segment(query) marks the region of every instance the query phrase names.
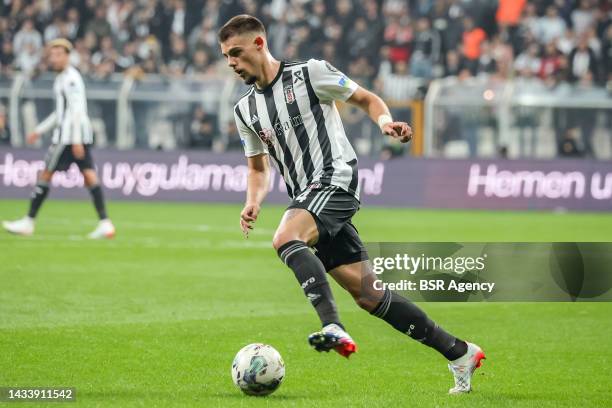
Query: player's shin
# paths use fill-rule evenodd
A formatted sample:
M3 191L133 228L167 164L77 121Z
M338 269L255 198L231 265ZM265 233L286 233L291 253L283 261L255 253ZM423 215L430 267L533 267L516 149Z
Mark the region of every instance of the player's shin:
M323 326L333 323L335 323L342 327L340 323L336 306L326 274L325 267L316 255L312 253L304 242L295 240L286 243L278 249L278 254L282 261L293 271L305 294L317 312Z
M376 308L369 313L384 320L391 325L397 330L426 345L433 348L439 352L446 358L451 361L463 356L467 351L467 344L463 341L453 336L447 332L430 319L423 311L410 301L394 292L386 290L381 300Z
M36 185L33 191L31 196L30 207L28 213L28 217L34 219L47 196L49 192L49 186L48 182L43 181L39 181Z
M95 208L100 220L107 219L107 215L106 211L104 198L102 189L100 185L96 183L96 185L89 187L89 189L92 199Z

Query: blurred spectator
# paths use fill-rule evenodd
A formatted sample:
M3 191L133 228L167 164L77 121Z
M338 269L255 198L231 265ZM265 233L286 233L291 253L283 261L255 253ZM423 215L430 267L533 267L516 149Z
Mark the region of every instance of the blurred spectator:
M602 68L604 80L607 81L612 81L612 23L606 30L602 45L602 56L603 64Z
M390 16L388 24L384 32L384 38L385 42L389 47L389 59L393 62L397 62L401 61L406 62L409 58L409 45L412 40L413 32L408 15L405 13L400 16Z
M171 20L171 34L178 36L184 36L186 32L186 19L185 0L173 0L173 8Z
M10 144L10 131L7 118L7 113L5 105L0 103L0 145L6 144Z
M566 30L566 23L560 15L559 17L559 12L556 6L552 5L546 9L546 15L540 18L538 22L538 31L537 36L542 43L549 43L563 36Z
M527 0L500 0L496 14L496 20L501 32L502 31L506 31L509 37L508 39L514 50L518 50L520 46L519 37L519 27L521 16L526 5Z
M189 146L192 147L211 148L212 146L214 137L218 133L217 128L217 117L206 112L201 106L197 106L193 113L190 128L190 135Z
M595 21L595 10L592 6L592 0L579 0L579 7L571 12L571 19L573 30L577 35L581 35L591 28Z
M98 65L95 65L94 71L92 76L99 80L108 80L115 71L115 65L114 60L110 58L106 58L101 61Z
M464 31L462 35L462 42L463 56L465 57L467 69L474 75L477 73L478 69L479 59L481 55L481 46L487 37L485 31L481 28L474 26L474 20L470 17L465 17L463 21L464 25Z
M497 63L493 54L493 48L491 44L487 41L483 41L481 48L481 54L478 60L478 65L476 71L479 74L492 74L497 72Z
M115 62L118 69L123 72L127 71L137 63L137 43L132 41L133 42L127 42L123 47L122 54L118 55Z
M203 79L207 75L214 71L213 70L209 62L209 58L205 50L201 49L197 49L193 55L193 59L187 66L185 70L186 75L191 79Z
M15 58L13 51L13 44L9 39L5 39L1 44L0 61L0 75L8 76L12 74Z
M171 41L171 45L170 54L166 58L166 73L170 75L175 77L179 77L183 75L189 61L187 53L187 49L185 41L182 37L173 34Z
M572 82L590 83L595 79L596 69L596 56L592 49L588 45L588 38L583 35L580 40L578 46L572 50L568 58L569 66L569 75L568 79Z
M495 75L505 78L514 70L519 75L558 81L567 78L576 82L587 73L593 80L604 82L610 79L610 47L612 7L608 1L584 0L404 0L272 0L261 2L250 0L65 0L8 1L0 18L0 73L11 76L15 70L34 73L44 69L43 42L58 37L66 37L74 42L75 51L71 56L72 62L84 73L104 77L115 72L132 72L136 69L144 73L201 78L216 71L217 61L221 60L216 37L216 30L232 15L247 12L255 14L266 24L271 51L281 59L298 60L312 57L330 60L341 70L357 75L365 84L373 78L394 78L403 84L406 76L429 80L443 76ZM588 49L578 44L586 41Z
M562 157L574 158L583 156L583 152L579 149L577 141L576 129L568 129L564 134L563 138L560 142L559 151L559 155Z
M78 10L75 7L68 9L68 13L66 15L66 36L69 40L74 41L78 37L82 37L82 27L80 19L81 18Z
M444 76L459 76L463 71L467 71L464 66L463 59L457 51L453 50L449 50L446 55L446 60L445 71Z
M434 64L440 60L440 47L441 47L439 35L436 31L431 29L429 20L424 17L420 17L416 24L416 30L413 43L413 48L410 65L410 71L411 75L422 78L431 78L433 73Z
M26 19L23 23L21 28L16 34L13 41L13 48L15 55L15 63L17 68L24 72L28 73L33 72L40 60L40 54L43 44L43 39L41 34L35 29L33 21L30 19Z
M384 74L378 78L380 83L379 87L383 98L394 101L398 101L410 99L411 96L414 95L417 90L418 85L408 73L408 64L404 61L398 61L394 63L393 72Z
M62 36L62 27L64 23L60 15L56 14L54 17L52 22L45 28L44 33L44 39L45 43Z
M544 55L541 59L540 69L539 70L538 75L541 79L545 79L555 77L559 74L562 67L562 61L558 51L554 43L550 41L545 47Z
M109 36L104 36L100 41L100 49L93 54L91 58L91 62L95 65L100 65L103 61L108 60L116 61L118 58L118 54L113 44L112 38Z
M516 59L514 64L514 68L519 76L528 77L533 77L537 75L539 71L541 65L541 61L539 55L540 52L538 44L532 42L525 51L522 52Z
M106 9L101 5L95 8L95 16L93 20L88 23L86 30L95 34L98 39L103 37L110 36L112 32L110 24L106 18Z
M370 88L372 87L372 82L376 72L374 68L369 62L369 60L364 56L362 56L357 59L349 67L347 74L351 79L363 87Z

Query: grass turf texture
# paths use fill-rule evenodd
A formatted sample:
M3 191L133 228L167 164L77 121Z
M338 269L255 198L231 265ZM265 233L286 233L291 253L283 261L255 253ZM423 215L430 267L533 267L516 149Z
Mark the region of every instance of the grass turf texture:
M114 241L92 242L81 238L96 224L89 202L48 201L42 210L35 237L23 238L0 233L0 386L76 386L78 406L369 406L609 406L609 380L612 376L612 352L610 348L612 304L520 303L421 304L431 316L450 331L483 345L488 357L474 379L474 391L469 395L447 396L452 379L443 358L357 308L348 295L334 283L334 290L345 323L361 349L348 361L333 353L320 355L307 347L306 335L318 328L318 321L289 270L280 263L270 246L272 232L282 213L281 207L265 207L250 239L244 240L238 228L239 205L132 203L111 203L110 211L119 233ZM354 219L365 241L609 241L612 217L604 214L571 214L365 209ZM234 355L243 345L253 342L267 342L279 350L287 363L287 376L280 390L264 399L244 396L231 382L230 367ZM0 200L0 219L21 216L26 202Z

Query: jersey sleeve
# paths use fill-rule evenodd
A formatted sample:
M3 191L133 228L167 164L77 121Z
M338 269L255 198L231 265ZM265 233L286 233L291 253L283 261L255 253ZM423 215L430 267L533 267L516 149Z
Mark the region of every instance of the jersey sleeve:
M266 146L260 138L256 135L254 131L247 126L241 111L237 104L234 109L234 116L240 139L243 146L246 157L251 157L260 154L267 154L268 150Z
M323 60L310 59L308 62L309 75L311 84L317 96L322 100L332 101L335 100L346 101L357 90L358 85L337 69L328 62Z
M35 132L41 134L45 133L51 130L57 126L58 122L57 121L57 117L58 119L56 112L52 112L49 116L42 121L35 129Z

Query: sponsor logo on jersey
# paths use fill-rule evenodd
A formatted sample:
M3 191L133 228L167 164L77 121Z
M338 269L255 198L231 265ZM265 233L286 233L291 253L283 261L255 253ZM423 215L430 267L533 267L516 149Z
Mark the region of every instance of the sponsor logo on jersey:
M274 130L270 128L265 128L260 131L259 134L260 139L267 145L270 146L273 144L274 134Z
M264 128L258 133L261 140L268 145L271 145L273 142L275 137L279 135L284 136L293 128L300 126L304 123L301 114L290 117L290 120L282 122L279 120L275 123L274 128Z

